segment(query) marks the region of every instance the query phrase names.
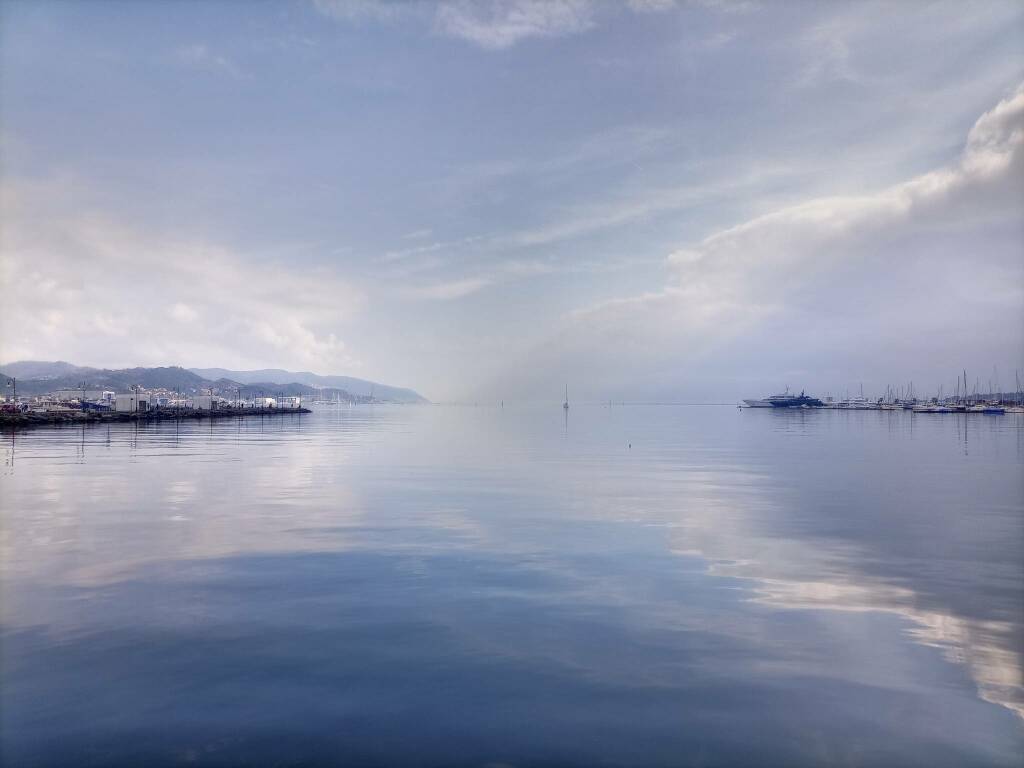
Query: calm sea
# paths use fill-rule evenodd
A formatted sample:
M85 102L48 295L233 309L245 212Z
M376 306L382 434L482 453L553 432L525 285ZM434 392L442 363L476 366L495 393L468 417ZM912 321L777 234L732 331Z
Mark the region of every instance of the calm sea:
M1024 417L866 412L788 412L704 406L574 406L567 415L553 407L355 407L278 418L34 430L2 435L2 644L0 648L0 757L6 766L321 765L416 766L1019 765L1024 751Z

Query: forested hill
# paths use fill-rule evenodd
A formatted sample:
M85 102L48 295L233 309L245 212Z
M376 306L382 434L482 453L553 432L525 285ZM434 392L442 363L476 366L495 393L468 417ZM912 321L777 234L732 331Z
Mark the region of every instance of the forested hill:
M262 392L269 396L281 394L310 397L321 394L328 398L338 397L345 400L365 401L370 400L410 403L427 401L414 391L345 377L317 377L326 381L321 385L299 380L316 374L296 374L293 379L288 372L275 370L238 372L244 374L265 373L263 377L246 375L236 378L227 369L206 369L201 372L177 366L147 368L105 369L74 365L66 362L20 361L4 365L0 371L6 389L7 380L16 377L18 395L38 395L61 389L103 389L126 393L133 385L149 389L166 389L186 394L206 393L211 389L217 394L232 398L240 392L243 397ZM341 385L342 380L348 380L356 384L351 389Z

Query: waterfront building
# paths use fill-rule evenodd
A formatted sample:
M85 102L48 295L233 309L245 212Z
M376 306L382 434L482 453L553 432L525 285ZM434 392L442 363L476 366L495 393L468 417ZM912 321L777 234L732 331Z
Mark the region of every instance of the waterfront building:
M115 395L114 409L118 412L145 412L149 410L151 406L151 395L147 393L140 393L134 392L132 393Z
M51 393L52 397L59 402L78 401L108 401L112 400L114 393L108 391L92 389L80 389L69 388L65 389L58 389Z

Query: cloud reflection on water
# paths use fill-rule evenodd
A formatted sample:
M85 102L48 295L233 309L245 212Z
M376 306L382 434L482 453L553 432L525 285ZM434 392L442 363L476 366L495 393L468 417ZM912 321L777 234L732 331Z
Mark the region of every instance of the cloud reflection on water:
M282 684L317 723L338 715L316 692L372 668L384 676L355 686L366 710L385 718L397 701L439 686L450 692L451 717L464 717L521 758L597 754L561 751L586 720L570 725L566 706L605 706L600 726L624 739L636 739L640 722L611 724L615 717L648 717L652 742L667 751L709 748L712 754L745 757L716 719L727 715L745 739L763 739L780 762L814 764L840 758L885 765L913 753L951 764L973 759L1001 762L1022 742L981 701L1021 714L1019 581L1012 580L1020 540L998 536L1014 486L983 474L1019 466L1011 432L971 433L977 453L948 488L923 471L907 478L906 457L953 472L945 427L808 418L755 422L728 411L630 410L621 417L594 410L566 421L467 409L380 409L350 414L318 414L306 423L186 430L114 431L111 443L85 435L84 462L73 460L66 433L24 434L17 472L6 479L4 543L6 659L18 658L22 670L92 669L98 686L120 653L135 647L160 648L185 671L190 647L225 667L229 685L244 685L230 670L268 670L248 683L255 698ZM547 716L562 727L539 754L473 711L497 695L529 723L528 690L549 696ZM815 732L831 750L843 745L836 718L885 748L871 760L858 751L816 753L800 740ZM148 657L131 684L148 686L167 672L160 657ZM671 737L671 716L714 734L703 743L690 731ZM959 694L958 668L970 673L982 700ZM962 534L952 525L967 500L974 534ZM933 719L891 729L910 709ZM426 719L445 731L456 721L434 713ZM615 752L627 762L656 755L652 752ZM148 702L174 712L174 694ZM936 665L932 646L958 666ZM390 663L407 675L403 685L384 667ZM957 493L965 475L980 484ZM432 676L438 664L458 681ZM985 543L988 562L970 558ZM196 682L202 698L220 695ZM762 725L781 735L767 740Z

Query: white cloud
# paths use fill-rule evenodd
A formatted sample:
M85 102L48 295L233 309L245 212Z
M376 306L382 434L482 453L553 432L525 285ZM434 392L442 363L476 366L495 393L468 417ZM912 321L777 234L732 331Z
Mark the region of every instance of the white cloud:
M197 43L179 48L175 53L176 59L183 65L198 70L224 75L235 78L240 78L245 75L240 68L230 59L222 54L216 53L205 44Z
M725 197L734 197L742 190L755 188L769 177L786 173L785 169L766 167L749 168L718 180L694 182L676 186L617 190L612 197L596 202L564 207L549 223L516 232L497 239L499 243L521 247L531 247L569 240L626 225L635 224Z
M524 39L535 37L561 37L586 31L594 25L592 4L587 0L480 0L476 2L455 0L439 4L435 19L435 28L442 34L463 39L487 49L505 49Z
M702 6L713 10L731 13L747 12L756 8L757 4L749 0L689 0L689 4ZM639 13L659 13L673 10L684 4L684 0L627 0L628 8Z
M826 85L839 81L858 83L862 78L852 64L848 37L852 32L849 20L841 17L816 26L809 30L800 42L805 53L806 63L803 71L797 79L796 83L797 87L808 87L818 85Z
M398 2L375 2L371 0L314 0L314 7L323 14L338 21L349 23L377 22L390 23L408 20L424 20L431 18L434 31L444 36L462 39L487 50L498 50L508 48L525 39L537 37L546 38L561 37L583 32L593 27L595 5L592 0L480 0L472 2L465 0L446 0L436 3Z
M628 5L632 10L642 13L655 13L670 10L676 7L676 0L628 0Z
M870 194L816 198L763 215L676 250L666 259L671 278L662 290L606 302L570 314L550 341L529 354L530 369L568 370L577 378L602 381L609 387L627 386L639 369L655 380L678 384L699 363L708 382L737 368L778 372L786 366L807 366L807 376L843 370L870 359L875 367L891 364L889 375L900 377L906 372L898 367L910 354L932 374L967 362L976 369L1017 361L1024 344L1024 263L1020 241L1024 214L1024 86L975 121L958 162Z
M422 21L431 17L435 33L467 41L486 50L504 50L530 38L560 38L587 32L596 26L599 13L606 12L610 16L621 9L640 14L669 12L681 6L677 0L630 0L623 6L591 0L442 0L436 3L375 0L313 0L313 5L320 13L337 21L354 24L370 22L392 23L414 19ZM693 0L695 4L721 12L745 12L757 6L746 0Z
M1020 165L1024 131L1024 87L979 118L969 133L966 147L957 165L930 172L870 195L816 199L760 217L707 238L694 249L685 249L668 257L680 287L714 286L719 296L727 286L751 287L750 275L764 273L763 278L772 279L772 273L792 280L794 271L817 267L835 258L837 243L847 246L893 226L937 213L936 209L955 194L969 195L982 193L986 184L1003 180L1015 164Z
M423 228L411 231L402 235L402 238L408 240L415 240L427 238L431 236L433 232L431 228Z
M421 4L413 2L402 2L402 0L313 0L314 7L320 12L335 19L352 22L371 21L380 21L389 22L398 20L416 11Z
M2 322L0 359L59 359L71 356L81 364L107 365L160 364L297 367L328 373L350 371L359 365L338 336L365 303L360 292L329 272L294 269L290 265L246 258L222 246L137 230L101 214L74 212L82 190L76 185L55 183L5 185L2 204L3 230L0 234L0 277L6 302Z
M414 258L418 258L444 250L457 249L479 242L484 238L477 236L470 236L450 241L438 241L423 245L409 247L388 251L378 257L378 261L386 263L399 262L404 262ZM406 235L403 239L408 239Z
M462 298L477 292L492 283L491 279L480 277L458 279L444 282L440 282L402 289L401 293L411 298L444 301Z
M169 313L172 319L184 323L191 323L198 319L198 312L192 307L187 304L180 302L176 302L171 308Z

